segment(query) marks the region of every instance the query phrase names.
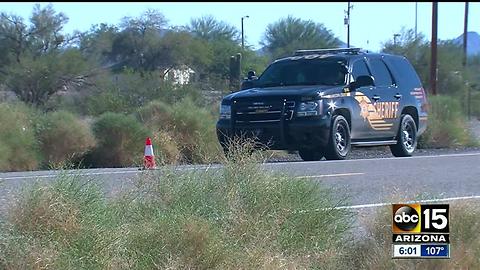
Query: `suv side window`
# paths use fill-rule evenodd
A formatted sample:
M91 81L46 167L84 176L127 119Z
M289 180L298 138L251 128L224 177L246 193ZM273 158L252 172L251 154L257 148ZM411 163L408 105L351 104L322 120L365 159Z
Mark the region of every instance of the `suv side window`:
M364 60L362 59L359 60L353 63L352 68L352 74L355 80L360 76L370 76L370 73L366 64Z
M397 80L396 80L401 86L405 86L406 88L411 89L422 86L421 82L415 70L406 58L397 56L389 56L384 58L385 62L388 66ZM401 80L398 79L401 78Z
M393 83L390 73L387 68L385 64L382 60L377 58L372 58L374 59L370 59L369 63L375 80L375 85L378 86L391 86Z

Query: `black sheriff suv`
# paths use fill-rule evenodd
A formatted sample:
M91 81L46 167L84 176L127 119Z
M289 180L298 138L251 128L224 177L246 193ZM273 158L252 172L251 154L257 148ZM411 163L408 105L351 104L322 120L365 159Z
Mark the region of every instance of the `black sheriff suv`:
M242 84L241 90L225 96L221 102L220 115L216 128L218 138L225 151L231 138L238 136L248 136L273 150L281 150L298 151L302 159L306 161L320 160L323 156L329 160L345 159L353 146L372 146L389 145L393 155L397 157L411 156L416 148L418 137L425 131L427 124L427 104L426 95L416 71L405 57L386 54L370 53L357 48L344 49L298 50L292 56L276 60L257 78L253 71L249 72L248 77Z

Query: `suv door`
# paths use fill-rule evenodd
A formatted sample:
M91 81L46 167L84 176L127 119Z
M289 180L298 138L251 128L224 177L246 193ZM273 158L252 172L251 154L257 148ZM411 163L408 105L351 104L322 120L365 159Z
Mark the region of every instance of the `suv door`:
M371 110L369 110L367 118L371 127L372 133L369 137L375 138L390 139L396 135L397 129L396 120L400 117L399 113L401 95L398 94L397 86L390 71L381 57L371 57L367 59L367 63L373 75L375 85L368 94L366 94L372 103Z
M373 109L373 105L371 100L369 97L373 95L372 93L374 86L366 86L357 88L352 94L353 98L352 114L351 135L352 140L362 140L369 139L374 131L368 120L369 112ZM372 75L367 65L365 60L362 58L356 60L352 62L350 72L352 76L354 81L360 76L370 76Z

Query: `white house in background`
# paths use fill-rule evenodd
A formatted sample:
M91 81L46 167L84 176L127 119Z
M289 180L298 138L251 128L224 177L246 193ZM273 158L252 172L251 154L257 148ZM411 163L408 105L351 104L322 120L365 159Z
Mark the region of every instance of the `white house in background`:
M175 84L182 85L190 83L194 78L195 76L195 71L189 67L185 65L184 65L179 68L173 69L167 69L163 71L165 81L166 80L172 81Z

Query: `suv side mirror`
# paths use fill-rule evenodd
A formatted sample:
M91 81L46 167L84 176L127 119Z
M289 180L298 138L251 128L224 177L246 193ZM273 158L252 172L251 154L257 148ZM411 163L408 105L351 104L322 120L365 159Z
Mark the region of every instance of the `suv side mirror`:
M366 86L373 86L374 84L374 80L372 76L371 76L361 75L363 76L359 76L355 81L350 84L350 87L351 91L352 91L358 88Z
M249 71L248 71L247 75L247 79L249 80L253 80L257 79L257 77L255 71L251 70Z

